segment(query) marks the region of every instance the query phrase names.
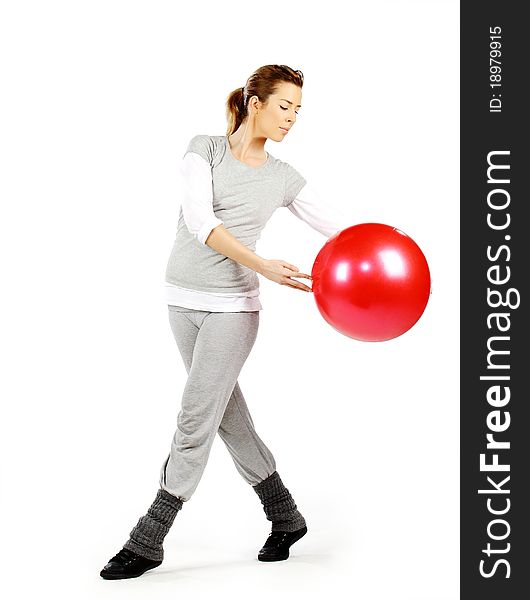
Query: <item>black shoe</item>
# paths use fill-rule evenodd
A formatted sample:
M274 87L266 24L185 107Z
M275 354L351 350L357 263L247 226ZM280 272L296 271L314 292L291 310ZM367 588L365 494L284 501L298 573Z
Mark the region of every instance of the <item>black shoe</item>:
M294 532L272 531L258 554L258 560L263 561L275 561L286 560L289 556L289 547L307 533L307 528L306 526Z
M163 560L152 560L139 555L132 551L123 547L105 566L100 573L100 576L105 579L121 579L138 577L147 571L160 565Z

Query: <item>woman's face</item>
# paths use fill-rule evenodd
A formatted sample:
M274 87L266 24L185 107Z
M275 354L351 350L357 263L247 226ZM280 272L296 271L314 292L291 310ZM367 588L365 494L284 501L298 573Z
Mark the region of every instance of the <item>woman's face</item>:
M253 106L252 102L256 102L257 96L251 102L251 110L255 115L255 106L259 109L255 121L256 133L275 141L282 141L296 121L297 114L301 106L302 91L300 87L290 82L282 82L278 87L275 93L270 95L265 105L258 102Z

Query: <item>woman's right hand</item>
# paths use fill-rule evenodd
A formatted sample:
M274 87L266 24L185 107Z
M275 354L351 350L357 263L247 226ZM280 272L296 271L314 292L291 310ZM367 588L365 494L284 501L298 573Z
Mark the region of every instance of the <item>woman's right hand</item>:
M291 278L294 277L312 279L311 275L300 273L298 268L282 260L273 260L263 259L263 262L259 271L258 272L270 280L280 284L303 290L303 291L312 292L312 289L306 285Z

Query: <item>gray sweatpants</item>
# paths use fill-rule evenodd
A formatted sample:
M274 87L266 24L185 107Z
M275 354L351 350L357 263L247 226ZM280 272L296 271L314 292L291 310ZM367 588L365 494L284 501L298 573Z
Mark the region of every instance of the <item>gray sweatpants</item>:
M249 484L256 485L271 475L276 469L275 459L256 432L237 378L255 342L259 323L259 311L241 312L209 312L168 305L170 325L184 363L188 376L183 392L181 408L177 418L177 428L172 440L170 452L160 471L160 487L183 501L189 500L202 477L215 436L218 433L228 449L238 471Z

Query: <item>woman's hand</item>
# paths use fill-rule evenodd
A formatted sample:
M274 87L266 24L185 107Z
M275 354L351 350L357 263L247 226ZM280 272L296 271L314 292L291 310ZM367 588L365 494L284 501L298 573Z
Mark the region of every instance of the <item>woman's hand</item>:
M291 278L294 277L312 279L311 275L300 273L298 268L282 260L270 260L264 259L259 271L258 272L267 278L281 285L285 285L303 290L308 292L312 292L312 289L306 285Z
M263 275L274 282L303 290L309 292L313 291L311 288L298 281L291 279L291 277L296 277L312 279L310 275L299 272L298 268L282 260L266 260L244 245L227 230L222 224L221 224L212 229L205 243L214 250L255 271Z

